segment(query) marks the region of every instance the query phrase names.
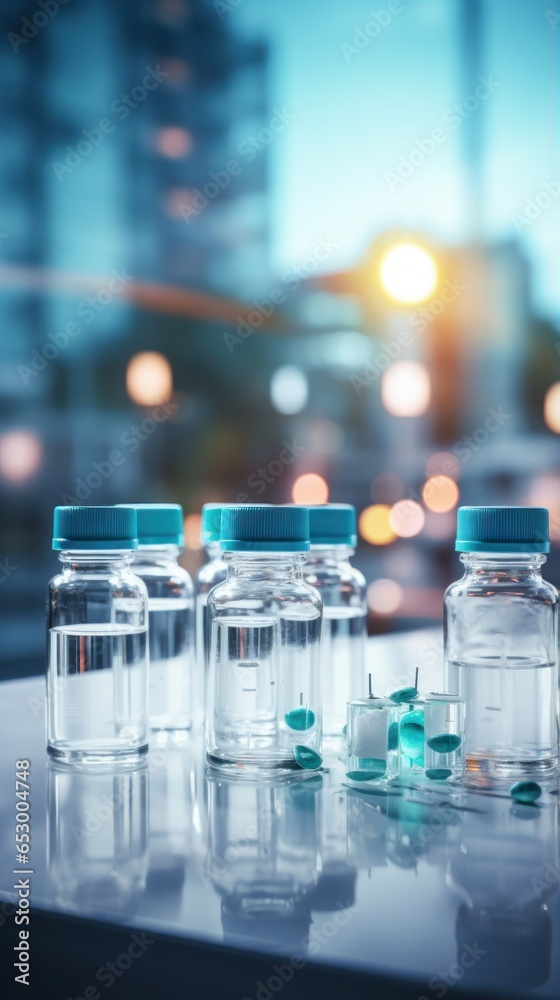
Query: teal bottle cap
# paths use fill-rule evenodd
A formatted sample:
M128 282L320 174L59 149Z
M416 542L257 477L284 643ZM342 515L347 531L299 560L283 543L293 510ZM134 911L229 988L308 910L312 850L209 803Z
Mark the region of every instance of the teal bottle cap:
M342 545L354 547L357 545L356 509L350 504L326 504L309 507L310 525L310 540L311 546L318 545Z
M455 547L457 551L472 552L516 553L549 552L549 516L547 508L537 507L496 507L459 507L457 517L457 534Z
M223 503L205 503L202 508L201 515L200 538L202 544L205 545L213 543L218 543L220 540L220 532Z
M139 546L174 545L180 546L184 545L183 522L183 509L181 505L168 503L117 505L119 507L129 506L134 508L137 514L137 522Z
M133 507L123 506L58 506L54 508L52 550L82 550L86 551L105 550L132 550L138 548L137 519L136 511Z
M309 550L309 510L305 507L293 505L224 505L222 510L220 548L225 551L266 552L304 552Z

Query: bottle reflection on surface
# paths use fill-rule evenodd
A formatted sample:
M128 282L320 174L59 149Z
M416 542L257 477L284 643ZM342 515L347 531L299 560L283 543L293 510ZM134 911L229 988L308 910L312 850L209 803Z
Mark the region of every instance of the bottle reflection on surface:
M549 912L551 902L557 893L559 875L558 806L556 797L543 796L538 805L513 804L508 798L483 797L483 812L464 812L461 849L450 862L450 884L458 890L463 901L459 908L456 927L458 966L465 971L465 982L472 984L499 981L501 987L530 988L546 983L550 976L552 928Z
M322 861L321 872L316 886L312 891L310 899L312 911L327 912L342 908L345 909L354 905L355 899L356 869L350 866L348 859L348 814L349 804L344 791L340 786L340 779L331 769L323 776L322 809L322 830L321 847Z
M134 768L77 772L49 761L47 779L47 855L49 874L58 904L65 909L86 913L97 910L134 910L139 895L145 887L147 870L148 766L146 760Z
M187 748L177 747L170 742L163 747L158 747L149 754L148 762L150 781L149 814L149 861L147 877L148 896L146 901L152 911L163 916L179 912L188 861L193 851L193 817L194 801L191 774L192 757Z
M310 926L309 892L316 885L320 870L321 796L321 778L317 776L302 780L281 779L268 782L256 782L208 774L209 825L209 851L206 869L202 874L222 898L222 923L226 940L239 938L273 941L296 945L301 943Z
M415 868L417 861L421 858L434 865L444 868L447 860L460 847L462 822L462 813L456 809L450 799L423 798L418 794L412 799L408 791L404 796L388 796L388 814L389 820L386 841L387 857L395 866L403 868Z

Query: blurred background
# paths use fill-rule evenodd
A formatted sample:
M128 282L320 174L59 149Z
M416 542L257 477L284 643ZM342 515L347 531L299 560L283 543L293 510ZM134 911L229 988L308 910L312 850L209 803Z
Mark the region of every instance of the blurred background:
M553 542L547 577L560 584L560 62L560 3L551 0L322 0L17 0L2 10L0 193L0 574L2 677L43 671L45 584L58 565L50 548L52 509L57 503L182 502L186 516L185 564L193 573L204 558L197 536L204 501L351 502L358 508L360 541L356 561L369 581L370 632L404 629L441 620L443 589L460 571L453 544L457 503L535 503L551 507Z

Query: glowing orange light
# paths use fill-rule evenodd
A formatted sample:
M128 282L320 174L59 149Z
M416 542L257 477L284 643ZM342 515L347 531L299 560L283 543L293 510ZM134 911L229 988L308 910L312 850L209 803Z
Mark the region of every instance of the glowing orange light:
M128 394L133 401L143 406L157 405L169 399L173 391L172 371L169 361L164 355L156 352L143 352L132 357L128 364L126 376L126 386Z
M434 454L428 459L425 470L428 477L437 476L442 474L454 479L457 479L460 473L460 463L456 456L449 452L439 452Z
M188 550L198 551L203 547L200 538L201 515L196 513L187 515L184 519L184 525L185 545Z
M190 134L187 130L177 127L166 127L158 130L155 141L158 152L167 157L177 159L186 155L192 149L192 139Z
M546 393L544 401L544 419L545 423L550 430L556 434L560 434L560 382L557 382L550 386Z
M401 304L409 304L424 301L434 292L438 281L438 270L434 257L425 247L410 241L405 241L390 248L385 254L380 265L380 277L382 286L389 297Z
M401 537L406 538L412 537L418 534L424 526L425 520L425 515L421 506L415 501L409 499L405 499L397 502L391 509L389 516L389 523L395 534Z
M0 437L0 474L6 479L15 483L20 483L30 478L37 471L41 464L43 452L41 443L37 437L27 430L14 430L7 432Z
M446 476L441 475L431 477L427 480L422 489L422 498L427 508L431 511L437 513L446 513L451 510L457 505L459 497L459 490L454 480Z
M391 543L396 538L396 534L391 526L389 518L391 508L385 504L375 504L369 506L362 511L359 518L359 532L363 539L371 544L378 545L385 545Z
M329 492L328 485L322 476L317 474L310 473L301 475L295 482L292 491L292 499L295 504L310 505L324 504L328 502Z
M381 389L382 402L388 412L394 416L409 417L419 416L429 408L431 395L430 378L427 368L421 363L414 361L398 361L391 365L383 374Z
M395 613L401 605L404 595L402 587L395 581L391 579L382 578L370 583L367 589L367 602L369 607L375 614L382 615L390 615Z

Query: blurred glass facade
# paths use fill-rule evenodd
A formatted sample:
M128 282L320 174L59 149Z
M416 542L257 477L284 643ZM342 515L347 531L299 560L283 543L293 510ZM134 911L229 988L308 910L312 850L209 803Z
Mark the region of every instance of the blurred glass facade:
M453 538L457 503L537 503L551 507L554 545L546 577L560 583L560 295L557 278L560 261L560 8L549 0L392 0L374 9L364 0L275 4L258 0L71 0L39 4L22 0L0 14L3 33L0 190L0 500L0 615L6 676L43 670L44 588L56 565L50 546L52 507L59 502L181 501L187 516L186 564L192 571L202 559L196 527L202 503L212 500L351 502L361 514L358 564L369 581L370 632L439 621L444 587L457 575Z

